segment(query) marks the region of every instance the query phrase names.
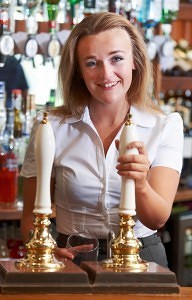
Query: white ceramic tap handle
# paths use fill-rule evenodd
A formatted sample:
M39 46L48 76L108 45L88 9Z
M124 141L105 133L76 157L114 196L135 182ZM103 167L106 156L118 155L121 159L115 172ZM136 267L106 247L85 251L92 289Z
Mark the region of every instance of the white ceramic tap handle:
M37 171L37 183L35 203L33 213L38 214L51 214L52 212L51 205L51 201L50 184L52 167L55 153L55 142L54 135L51 124L49 122L47 117L47 113L45 111L43 119L40 124L37 130L35 138L35 155Z
M124 177L122 177L121 193L121 197L120 201L119 210L120 213L127 214L132 216L136 215L136 211L135 190L135 181L132 179L128 179ZM129 120L130 121L126 122L122 131L120 139L119 147L120 157L121 155L132 154L138 154L138 150L135 148L131 149L127 149L127 144L133 141L137 141L138 139L137 133L136 130L136 126Z

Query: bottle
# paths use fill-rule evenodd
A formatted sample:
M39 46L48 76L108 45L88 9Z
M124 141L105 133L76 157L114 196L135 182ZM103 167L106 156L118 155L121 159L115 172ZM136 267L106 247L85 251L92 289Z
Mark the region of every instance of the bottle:
M6 101L5 86L5 82L1 81L0 82L0 143L3 139L3 134L5 129L6 123Z
M48 43L47 49L47 53L48 57L52 58L52 59L60 54L61 45L58 39L56 34L57 30L57 18L59 6L59 1L61 0L46 0L47 5L47 9L49 24L50 39Z
M35 97L36 96L32 94L28 94L27 96L27 100L26 109L24 116L23 131L23 136L27 137L28 138L30 136L32 128L36 115Z
M9 18L9 13L8 9L9 5L9 1L1 1L0 10L0 34L1 44L0 51L1 59L2 61L3 60L2 58L7 55L12 55L14 52L14 41L11 34L8 30ZM4 63L1 61L2 65L3 67Z
M137 2L136 11L136 16L139 23L143 26L145 26L150 19L150 9L151 1L145 0L141 0Z
M54 107L55 105L56 94L56 90L55 89L51 89L50 92L49 100L46 104L46 107L47 105L50 109L50 107Z
M27 97L26 110L23 116L24 116L24 118L22 124L22 136L23 137L19 138L18 145L18 152L17 150L18 161L19 167L21 167L23 163L24 158L29 140L32 128L35 118L36 114L35 103L35 96L29 93ZM18 188L18 197L21 198L23 198L19 196L22 196L22 188L20 185ZM21 183L22 185L22 182L19 176L19 184Z
M90 15L98 12L97 2L99 1L95 0L84 0L84 16L88 16Z
M5 148L1 144L0 159L0 206L4 208L11 207L15 207L16 203L17 196L18 178L18 164L17 157L15 151L15 143L13 137L10 137L8 145L7 144Z
M90 7L92 11L92 3L95 3L95 0L90 0L86 1L82 0L66 0L65 11L66 20L67 26L70 30L71 29L83 19L85 15L85 11L87 11L89 15L89 13Z
M5 222L1 223L0 224L0 258L9 258L9 250L7 246L7 223Z
M191 268L192 266L192 229L190 228L186 228L185 233L184 251L184 266L188 268Z
M20 89L13 89L12 92L12 98L14 110L14 138L17 138L15 139L22 137L23 118L22 107L22 93Z
M118 14L122 14L120 13L121 11L121 0L109 0L108 9L109 12L117 13Z
M179 8L179 0L163 0L162 5L162 14L161 23L165 24L169 24L173 21L176 20L178 14Z
M24 49L25 56L31 59L33 59L32 60L34 64L34 58L36 55L38 51L38 45L37 41L35 37L38 30L38 24L36 19L37 7L39 5L38 1L32 0L28 1L26 1L24 6L25 14L25 24L26 26L25 31L27 32L28 36L25 44Z

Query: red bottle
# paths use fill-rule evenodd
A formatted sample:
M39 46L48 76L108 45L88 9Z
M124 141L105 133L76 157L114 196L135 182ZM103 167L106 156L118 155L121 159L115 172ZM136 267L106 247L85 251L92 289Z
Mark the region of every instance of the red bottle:
M16 203L17 194L18 178L18 163L17 158L14 152L13 141L10 141L9 146L7 151L4 150L2 146L0 146L0 206L6 208L10 207L14 207Z

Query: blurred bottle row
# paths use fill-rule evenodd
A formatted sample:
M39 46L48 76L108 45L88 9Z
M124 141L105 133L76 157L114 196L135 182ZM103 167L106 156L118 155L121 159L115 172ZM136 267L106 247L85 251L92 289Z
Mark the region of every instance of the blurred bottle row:
M140 28L144 36L148 46L149 59L153 60L159 53L159 48L164 48L163 56L166 56L166 61L163 60L165 66L167 66L167 61L171 61L172 52L174 46L170 36L171 32L171 23L177 18L180 6L180 0L86 0L27 0L23 1L19 0L2 0L0 4L0 55L11 55L20 53L26 57L33 60L37 54L42 54L46 60L50 59L54 62L54 58L58 57L61 52L61 48L67 37L66 29L70 29L82 20L86 16L98 12L107 11L119 14L130 20L136 26ZM161 24L164 39L158 37L155 39L156 32L155 29L158 24Z
M25 255L26 251L23 243L20 236L20 225L19 221L15 220L16 221L11 221L1 222L0 225L0 258L23 258Z
M166 114L168 114L172 112L179 112L182 117L184 125L184 132L185 136L191 136L192 138L192 91L190 88L185 90L179 89L174 90L172 89L167 90L165 93L160 93L160 103L161 107Z
M22 258L25 256L26 252L25 246L22 240L20 233L20 220L10 220L8 221L1 221L0 224L0 259L4 259L11 258L15 259L16 258ZM56 239L57 234L55 225L54 220L51 219L51 222L49 230L54 239L55 237Z
M0 207L13 207L16 203L16 198L22 196L21 178L19 176L19 170L22 165L34 121L37 111L34 95L28 94L26 100L22 96L22 91L19 89L12 89L11 99L7 101L5 85L5 81L0 81L0 192ZM46 103L46 107L42 107L49 111L50 106L54 106L55 100L55 90L51 90L49 102Z
M24 157L33 122L36 114L35 100L33 95L27 95L27 102L24 106L21 90L17 89L12 90L11 102L7 108L6 101L5 82L1 81L0 84L0 192L0 206L7 207L14 206L16 199L18 191L18 175L19 169L22 164Z
M160 105L163 111L167 114L174 112L178 112L181 116L183 120L184 128L184 139L183 160L183 166L180 181L180 186L186 186L192 189L192 90L190 89L183 90L179 89L174 90L170 89L163 93L160 94Z
M23 1L7 0L3 0L0 5L4 22L9 27L11 32L15 32L15 25L14 21L23 19L28 21L27 26L31 28L36 26L35 21L40 21L57 20L58 23L65 23L73 26L83 19L85 15L91 14L102 11L110 11L124 15L133 21L141 23L150 27L149 23L156 22L169 23L174 19L175 19L179 10L179 0L53 0L47 0L43 1L39 0L29 0ZM33 15L35 19L29 18Z

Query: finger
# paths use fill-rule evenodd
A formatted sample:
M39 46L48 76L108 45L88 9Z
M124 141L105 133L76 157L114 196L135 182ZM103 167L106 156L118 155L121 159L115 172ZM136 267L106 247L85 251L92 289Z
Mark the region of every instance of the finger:
M127 145L127 149L137 148L140 155L141 154L146 155L147 151L146 153L146 148L144 143L139 141L135 141L133 142L132 142Z
M60 258L66 258L72 260L74 259L74 257L73 253L66 248L57 248L55 252L55 255Z
M94 245L92 244L88 244L84 245L76 246L70 249L77 251L75 252L80 252L91 251L94 247Z

